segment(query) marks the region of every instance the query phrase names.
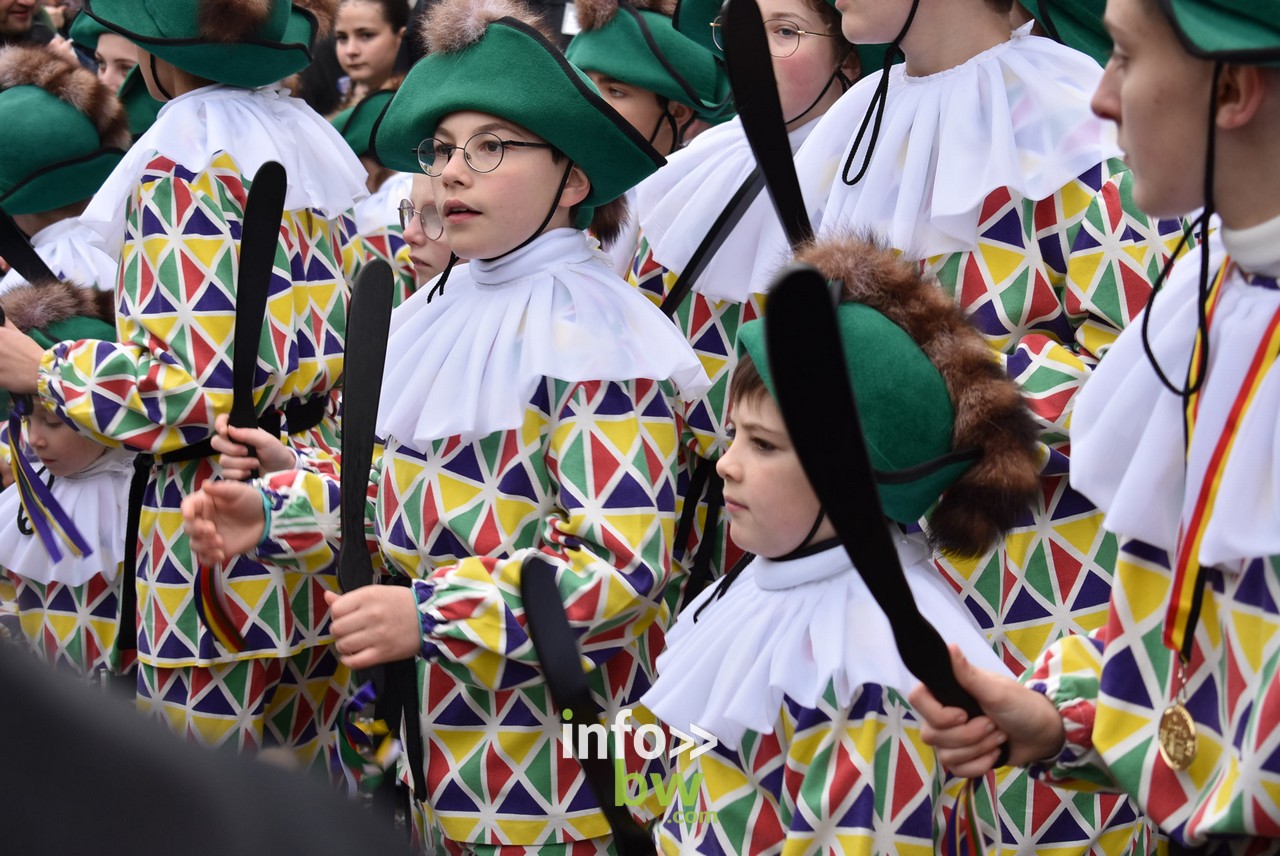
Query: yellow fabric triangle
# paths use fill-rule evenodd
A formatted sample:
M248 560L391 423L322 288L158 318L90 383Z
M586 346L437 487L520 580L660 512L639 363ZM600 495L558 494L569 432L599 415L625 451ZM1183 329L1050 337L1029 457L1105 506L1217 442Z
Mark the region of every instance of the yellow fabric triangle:
M1007 282L1023 266L1027 265L1027 257L1023 249L1008 249L1003 246L983 242L980 247L981 258L989 272L992 282L997 284Z
M1077 181L1073 181L1064 186L1059 193L1065 221L1070 221L1084 212L1093 201L1095 194L1090 188Z
M633 419L628 418L618 421L602 420L597 422L596 426L602 434L608 438L620 458L629 459L633 456L640 425Z

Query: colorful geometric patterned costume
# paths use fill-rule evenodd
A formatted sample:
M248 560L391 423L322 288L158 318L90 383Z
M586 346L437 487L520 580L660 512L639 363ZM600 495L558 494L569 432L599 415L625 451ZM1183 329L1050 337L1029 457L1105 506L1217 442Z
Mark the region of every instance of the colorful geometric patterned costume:
M640 236L628 279L659 306L679 279L684 257L698 244L756 162L737 118L697 136L689 146L673 154L664 168L637 187L636 202ZM721 254L717 253L671 317L699 358L713 386L706 394L681 403L682 417L680 491L682 506L694 471L701 466L713 467L730 443L727 429L728 383L737 362L737 328L763 314L764 294L750 293L726 297L720 292ZM720 513L710 552L710 580L718 579L745 555L729 536L726 515ZM698 499L698 508L687 543L675 545L675 559L688 569L701 549L708 508L705 493ZM788 134L793 150L799 147L817 123L811 122ZM651 238L665 247L678 240L679 246L665 255L651 243ZM703 198L717 201L708 208ZM758 198L756 204L769 205L766 199Z
M327 398L341 376L349 271L340 263L354 225L338 205L363 189L358 165L329 125L300 103L271 90L243 90L215 85L171 100L164 117L136 145L84 216L112 242L121 240L116 342L63 342L47 352L40 368L39 389L44 405L101 442L163 455L208 438L216 415L230 411L231 351L239 243L250 176L264 160L278 159L292 170L267 307L254 396L259 410ZM323 591L334 583L314 574L285 574L240 557L216 572L230 615L248 644L240 653L223 650L198 615L194 564L182 522L180 501L219 471L215 458L156 464L143 496L137 571L139 704L201 742L254 747L277 741L294 748L304 763L316 762L326 744L348 675L329 652ZM158 152L181 148L167 134L194 121L209 135L186 152L190 167ZM331 413L314 430L288 433L291 446L324 450L336 434ZM296 150L275 149L267 129L296 132L304 122L315 128L307 143ZM322 165L327 172L307 204L302 175ZM239 158L218 145L218 133L237 135Z
M670 376L681 383L698 372L696 361L664 318L608 270L607 260L582 233L561 228L506 256L453 271L443 300L416 294L394 318L384 389L414 390L383 406L379 430L396 423L372 472L365 535L393 574L412 577L423 625L421 725L425 742L427 837L449 848L506 844L594 848L610 832L577 760L560 753L560 727L524 624L519 585L521 561L535 549L557 562L560 591L583 653L590 660L592 693L607 717L632 704L651 683L666 616L661 597L671 577L670 544L674 530L676 433ZM273 508L267 538L257 555L267 561L322 565L331 560L338 495L335 482L302 471L274 474L264 482ZM448 389L484 364L484 382L513 395L525 382L499 369L510 354L543 355L555 348L547 334L603 371L618 368L644 343L652 344L647 380L570 380L540 376L523 406L488 396L476 410ZM435 365L428 353L434 341L481 339L476 362L447 342L450 359ZM449 420L451 434L434 439L404 439L398 434L414 432L418 413L433 424ZM495 406L515 415L516 427L488 430ZM628 758L630 770L664 772L660 763ZM435 392L453 403L461 422L432 403ZM505 313L514 326L493 333L488 324ZM679 366L675 373L657 368L656 358ZM410 385L404 372L420 372L421 383ZM553 293L560 314L547 315ZM413 411L407 426L396 418Z
M660 659L660 677L644 702L673 727L688 731L686 719L717 736L717 744L695 758L691 751L680 752L666 813L657 833L664 853L958 853L970 821L984 840L980 852L1050 852L1063 845L1113 854L1154 850L1146 832L1134 833L1135 812L1124 801L1112 804L1082 841L1069 808L1044 813L1045 802L1027 783L1027 772L1017 770L996 807L985 797L963 802L965 782L948 775L921 737L917 719L901 688L916 682L897 656L890 626L839 546L789 562L755 559L718 602L697 613L714 592L707 592L684 611L669 635L670 646ZM899 553L920 610L948 641L958 643L968 655L1002 672L1001 664L944 583L935 576L920 536L899 537ZM813 644L826 649L821 657L804 653Z
M1262 253L1249 260L1226 229L1209 243L1210 272L1222 270L1227 245L1233 260L1209 309L1210 350L1205 384L1198 396L1190 449L1184 450L1183 399L1164 389L1152 369L1138 328L1124 333L1080 400L1075 483L1107 511L1107 526L1137 539L1124 542L1107 624L1091 635L1063 638L1040 658L1028 684L1049 696L1063 713L1068 738L1062 754L1043 772L1053 781L1128 792L1171 837L1195 847L1210 837L1253 836L1280 838L1277 739L1277 652L1280 639L1280 529L1275 522L1275 428L1280 376L1273 357L1280 306L1276 241L1280 223L1272 221L1255 228L1266 232ZM1186 706L1197 724L1197 753L1188 770L1174 771L1161 755L1156 727L1175 694L1175 656L1164 640L1171 602L1178 601L1173 561L1178 544L1193 530L1203 486L1217 486L1217 501L1209 507L1202 539L1191 542L1207 578L1186 674ZM1180 262L1151 309L1149 348L1167 375L1181 384L1196 338L1201 247ZM1273 851L1280 843L1255 838L1236 853ZM1219 460L1223 462L1216 478L1208 477ZM1244 264L1269 275L1243 272ZM1239 417L1233 429L1227 414Z
M0 493L0 614L12 617L5 622L41 660L88 678L125 674L132 668L136 652L131 647L122 648L119 644L121 575L128 487L133 470L131 455L113 449L100 456L87 470L68 478L57 478L38 468L38 477L48 485L55 501L64 509L76 509L74 523L90 549L82 559L65 551L61 561L51 559L22 509L15 485Z
M389 264L395 272L393 306L400 306L417 288L414 266L409 257L410 249L403 236L403 231L399 224L397 206L402 199L409 199L411 192L412 176L404 173L395 173L370 197L357 204L354 210L357 240L349 244L347 252L362 250L364 255L361 264L377 259ZM344 263L349 269L360 266L344 255Z
M871 228L933 273L1002 357L1041 427L1043 466L1042 499L993 551L973 561L938 560L936 565L956 590L1008 666L1020 672L1048 645L1068 633L1088 633L1104 622L1118 543L1101 528L1102 514L1067 484L1071 421L1075 396L1119 332L1143 307L1152 282L1182 233L1180 223L1149 219L1132 204L1131 179L1117 158L1113 129L1093 115L1088 104L1102 71L1084 54L1021 32L946 72L910 78L901 65L891 70L884 117L865 173L856 184L870 141L851 151L851 141L875 94L875 84L858 83L824 116L797 155L797 171L820 236ZM747 287L761 288L788 251L775 219L754 218L740 227L741 255L754 260ZM1033 835L1045 817L1110 818L1116 797L1074 796L1074 808L1057 802L1070 797L1045 790L1018 835ZM977 138L983 146L965 146L954 141ZM1091 837L1079 821L1081 847Z

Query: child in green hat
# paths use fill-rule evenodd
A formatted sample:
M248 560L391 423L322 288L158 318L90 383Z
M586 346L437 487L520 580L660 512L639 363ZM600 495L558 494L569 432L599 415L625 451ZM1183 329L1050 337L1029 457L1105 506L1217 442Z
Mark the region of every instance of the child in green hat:
M413 179L412 174L393 170L383 165L372 151L372 132L379 117L395 93L392 87L374 92L352 107L338 113L330 121L361 161L368 174L366 183L370 196L356 204L353 212L359 241L350 246L364 250L364 262L377 259L387 262L396 271L394 305L398 306L416 290L417 284L409 247L405 240L400 215L401 203L410 196Z
M28 472L48 491L24 492L15 484L0 495L0 614L13 616L9 624L39 658L89 679L125 674L132 669L134 650L120 644L121 588L120 566L124 555L128 488L133 471L133 453L118 447L108 447L80 434L49 411L39 407L22 418L14 446L37 460L39 469ZM10 322L45 346L70 337L111 342L115 334L110 303L101 293L64 281L41 281L36 285L21 285L0 295L0 307ZM46 503L69 516L80 538L78 551L54 533L51 550L48 527L31 519L42 512L36 507Z
M1170 838L1171 852L1272 852L1280 835L1280 808L1273 785L1280 770L1274 747L1278 718L1275 644L1280 635L1280 518L1277 514L1276 430L1280 375L1275 369L1280 310L1280 174L1280 8L1242 0L1109 0L1105 19L1116 48L1092 102L1099 115L1117 123L1139 206L1155 215L1174 216L1201 208L1219 218L1210 240L1177 264L1141 319L1125 330L1095 373L1075 408L1072 484L1106 511L1106 527L1125 538L1107 621L1095 634L1066 637L1042 654L1024 686L985 673L956 657L958 674L989 715L968 722L921 691L912 696L933 727L925 736L960 775L976 774L991 765L993 740L1007 740L1013 760L1054 781L1130 793ZM998 730L978 736L992 722Z
M905 696L916 681L900 657L893 630L862 576L882 569L854 569L802 467L778 407L762 320L752 320L738 330L738 361L729 385L731 446L718 460L733 540L756 557L695 598L673 626L659 663L660 677L642 701L665 723L688 734L696 726L717 740L707 751L678 755L679 787L658 830L663 852L734 853L795 852L940 853L960 781L947 775L919 735L919 724ZM961 603L930 565L934 548L960 555L979 555L1011 525L1038 485L1033 422L1012 382L956 306L918 269L881 244L855 237L833 237L798 255L841 288L837 324L873 468L894 475L876 483L904 572L922 617L977 662L1008 674ZM907 528L927 514L929 535ZM936 466L971 451L961 466Z
M412 580L412 586L375 585L330 599L339 652L353 669L420 655L426 793L419 793L428 845L450 853L594 853L609 846L610 828L577 760L563 749L560 723L527 631L520 589L521 563L535 554L555 564L559 590L585 658L593 699L611 717L648 689L666 621L662 596L672 576L670 540L675 524L676 391L697 392L707 384L700 365L680 335L645 298L620 279L583 230L594 208L614 200L664 161L536 26L523 6L492 0L443 0L426 18L427 56L412 69L379 122L374 152L389 167L427 172L452 253L472 260L454 268L442 289L418 291L393 316L376 431L386 442L371 474L367 539L391 574ZM338 485L311 472L272 474L258 492L243 484L209 484L185 506L196 550L215 558L252 548L279 563L324 563L332 556ZM662 762L628 754L630 770L662 773Z
M717 225L757 166L739 119L733 118L699 135L689 146L673 155L668 165L636 188L635 218L639 226L638 246L628 277L674 320L700 357L714 385L707 395L682 401L683 417L681 495L686 498L677 537L677 559L690 570L686 601L711 580L719 577L744 556L727 534L714 462L729 444L724 425L728 403L727 386L736 358L736 336L740 325L763 314L763 295L742 287L757 247L731 226L723 228L722 243L712 248ZM773 71L793 152L800 147L819 119L854 81L878 68L883 57L864 56L840 34L838 11L827 0L761 0L761 11L768 30ZM721 3L711 0L682 0L675 14L676 29L722 58L719 22ZM742 206L763 216L775 216L766 194L743 198ZM704 241L710 246L701 275L694 280L681 282ZM672 298L673 289L684 293Z
M94 246L96 234L79 219L90 199L120 162L131 142L125 112L112 92L78 64L42 47L10 47L0 49L0 114L6 118L0 128L0 206L29 237L36 252L54 275L82 283L85 287L113 291L118 267L115 258ZM21 272L13 269L0 280L0 293L26 282Z
M38 393L38 404L98 441L156 455L141 500L136 580L138 623L138 700L144 711L203 744L252 750L279 744L305 764L327 769L335 713L349 679L332 648L322 596L335 582L325 564L287 575L244 558L201 571L192 557L180 513L181 500L220 471L208 441L218 416L230 412L239 256L248 190L261 165L274 160L286 167L288 182L254 385L255 406L264 417L283 410L283 434L294 449L323 453L336 443L336 419L328 406L342 372L348 283L355 271L343 261L355 233L348 210L365 193L364 170L333 127L273 83L308 64L313 40L332 20L333 4L282 0L166 0L162 3L86 0L83 12L136 44L146 87L166 104L155 124L132 147L81 217L120 260L116 343L65 341L44 349L1 329L0 374L9 390ZM214 606L236 633L214 634Z
M1112 44L1102 21L1105 0L1014 0L1011 15L1011 21L1016 29L1034 20L1033 33L1046 36L1085 53L1097 61L1100 66L1105 66L1111 53Z
M566 58L588 74L606 100L664 156L671 155L704 129L729 119L733 113L727 76L713 53L675 29L670 17L675 4L639 2L633 5L629 0L592 0L574 4L580 30L566 49ZM618 238L605 245L620 275L626 277L636 249L638 225L635 215L635 190L626 195L626 221Z

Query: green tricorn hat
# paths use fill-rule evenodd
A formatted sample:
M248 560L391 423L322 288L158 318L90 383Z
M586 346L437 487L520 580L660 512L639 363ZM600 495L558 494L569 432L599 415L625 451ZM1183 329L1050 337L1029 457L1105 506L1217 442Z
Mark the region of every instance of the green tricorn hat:
M516 123L559 149L588 176L591 187L578 212L578 227L585 228L595 208L615 199L665 164L665 159L601 97L593 83L531 22L527 9L510 0L441 0L427 16L423 28L428 54L411 69L374 129L374 155L389 169L406 172L421 172L415 151L420 142L433 136L441 120L454 112L473 111L490 114Z
M642 0L634 4L628 0L577 0L575 7L581 30L566 48L566 57L581 70L599 73L652 92L669 100L692 108L698 117L714 125L725 120L734 114L727 75L711 51L675 30L669 10L651 8Z
M69 31L70 38L73 43L90 53L97 50L98 40L101 35L114 32L89 16L90 15L77 15Z
M1187 51L1198 57L1242 64L1280 66L1280 5L1273 0L1157 0Z
M1032 15L1050 37L1059 42L1089 55L1101 65L1106 65L1114 44L1102 23L1106 0L1019 0Z
M117 95L123 105L127 114L130 133L135 140L148 130L154 123L163 104L151 96L146 86L140 67L136 66L124 77Z
M14 47L0 49L0 129L0 207L11 214L32 214L59 208L91 197L121 159L131 142L125 112L116 97L88 70L41 47Z
M84 0L83 12L151 54L198 77L229 85L250 88L274 83L310 65L313 40L328 31L336 14L337 0L130 0Z
M371 153L373 131L379 117L394 95L394 90L380 90L370 94L354 106L335 115L330 121L358 157Z
M673 17L673 26L678 31L714 53L718 57L723 59L723 51L714 43L712 23L721 15L723 0L678 0ZM888 44L854 45L860 66L860 78L883 70ZM827 0L833 7L835 0ZM836 38L844 38L839 33Z
M814 267L842 290L837 317L846 364L884 512L891 519L908 525L928 516L928 531L936 546L956 555L980 555L1027 510L1039 487L1039 464L1035 444L1036 426L1017 389L984 339L935 283L885 245L856 236L827 238L800 251L796 260ZM777 396L765 342L764 320L756 320L739 328L737 353L749 355L771 395Z

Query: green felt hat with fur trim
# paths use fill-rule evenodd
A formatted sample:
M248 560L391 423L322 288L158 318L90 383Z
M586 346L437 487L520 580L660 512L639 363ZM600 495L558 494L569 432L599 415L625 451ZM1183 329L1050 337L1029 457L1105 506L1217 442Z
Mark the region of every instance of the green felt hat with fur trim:
M14 287L0 296L0 305L8 320L46 349L61 341L91 339L116 341L112 307L113 295L60 280L43 280L38 282Z
M41 47L11 47L0 50L0 132L0 207L11 214L31 214L53 210L92 197L131 144L125 112L117 99L90 71Z
M1280 4L1272 0L1157 0L1188 52L1199 57L1243 64L1280 66Z
M1102 23L1106 0L1019 0L1033 16L1050 37L1066 45L1089 55L1101 65L1105 66L1112 50L1112 41Z
M330 121L358 157L371 153L373 130L380 115L395 94L393 90L380 90L371 94L352 107L337 114Z
M721 15L723 0L678 0L673 16L673 25L676 30L699 44L723 60L723 51L715 45L712 35L712 22ZM884 44L854 45L860 66L860 78L882 70L888 45ZM829 4L834 6L834 0L826 0ZM835 37L843 39L838 32Z
M327 33L336 14L337 0L131 0L84 0L83 12L155 56L198 77L228 85L251 88L276 82L310 65L312 45L317 36Z
M837 317L846 364L884 511L894 521L910 525L927 516L929 536L939 549L960 556L982 555L1026 511L1039 489L1039 460L1036 449L1037 428L1017 389L980 334L936 284L885 244L857 236L834 236L802 249L796 259L811 265L842 288ZM738 331L738 354L749 354L770 394L776 394L765 343L764 320L745 323Z
M566 57L580 69L605 75L692 108L698 117L711 124L725 121L734 114L727 75L713 53L675 29L667 10L650 8L642 1L634 5L626 0L577 0L575 7L581 29L566 48Z

